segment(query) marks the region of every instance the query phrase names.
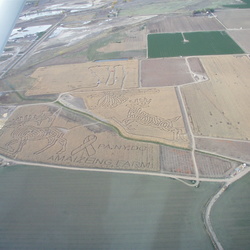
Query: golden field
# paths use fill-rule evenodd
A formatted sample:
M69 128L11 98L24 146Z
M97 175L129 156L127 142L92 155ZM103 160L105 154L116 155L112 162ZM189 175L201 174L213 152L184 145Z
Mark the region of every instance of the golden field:
M30 77L34 79L32 87L24 94L27 96L37 95L54 94L78 90L85 91L109 89L133 88L138 86L138 60L128 60L126 61L91 62L78 64L60 65L44 67L40 67L33 72Z
M88 93L74 93L75 97L83 99L87 108L91 114L98 118L102 119L115 126L127 137L142 140L154 141L174 146L184 147L188 147L188 140L181 112L174 87L167 87L165 88L155 88L131 90Z
M245 140L249 140L250 136L250 125L249 127L250 113L249 109L250 101L250 90L249 86L250 72L250 59L246 56L229 56L221 56L201 57L200 59L210 80L203 83L197 83L187 86L182 87L181 89L185 99L186 105L188 111L194 134L197 135L227 138L232 138Z

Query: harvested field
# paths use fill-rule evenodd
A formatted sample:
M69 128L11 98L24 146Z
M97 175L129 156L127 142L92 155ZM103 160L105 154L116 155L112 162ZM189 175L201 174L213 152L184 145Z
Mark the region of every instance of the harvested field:
M250 162L250 153L249 155L250 149L250 143L248 142L233 141L229 140L215 139L201 138L197 138L195 139L196 143L196 148L199 150L204 150L209 152L218 154L222 155L226 157L238 159L240 161L245 162L243 161Z
M212 156L197 152L195 152L196 164L197 162L198 169L200 176L205 177L210 177L214 178L225 177L229 176L233 169L239 165L237 162L226 160L222 158Z
M168 173L184 175L193 175L194 173L194 169L193 162L190 151L177 149L168 147L166 146L161 146L160 149L160 153L161 171L164 173Z
M229 29L231 29L250 28L249 9L235 9L233 10L226 10L220 11L216 13L218 19Z
M141 90L111 91L107 92L85 93L74 93L74 97L80 97L84 99L86 105L91 113L95 116L106 121L119 128L123 135L130 138L160 142L170 145L182 147L188 147L188 139L184 125L181 112L174 88L170 87L158 89L154 88Z
M226 30L225 29L215 18L210 18L206 16L166 16L162 16L158 18L153 20L147 25L148 33L164 33L185 32L206 31Z
M246 53L250 53L250 45L249 40L250 34L250 30L228 30L227 32L237 43Z
M250 59L246 56L214 56L210 57L205 57L201 58L201 61L210 79L210 80L201 84L197 83L187 86L181 88L185 101L190 120L194 134L196 135L236 139L243 140L250 140L250 129L249 125L250 117L250 111L248 107L250 106L250 90L249 86L250 72Z
M250 239L249 235L250 227L250 212L249 208L250 204L250 195L249 191L250 179L250 174L248 174L232 184L221 196L215 203L211 211L211 215L210 216L213 229L219 241L224 249L234 250L235 249L248 250L250 245Z
M24 161L44 163L55 165L62 165L72 167L119 169L145 171L159 171L159 145L133 141L124 139L119 136L107 126L103 125L88 117L72 114L54 106L40 105L35 105L31 106L18 108L10 117L1 130L0 153L8 157Z
M38 68L31 76L35 81L30 89L26 91L26 96L37 95L52 94L78 90L100 90L105 89L110 90L110 89L131 88L138 86L138 60L129 60L127 61L119 61L97 62L92 62L79 64L75 64L52 66Z
M228 35L225 31L211 31L209 32L201 32L179 33L173 33L151 34L148 35L148 58L174 57L180 56L201 55L207 55L236 54L240 54L245 53Z
M147 59L141 61L141 83L142 87L152 87L173 86L180 85L185 83L189 83L194 81L189 71L189 69L184 58L166 58L162 59Z

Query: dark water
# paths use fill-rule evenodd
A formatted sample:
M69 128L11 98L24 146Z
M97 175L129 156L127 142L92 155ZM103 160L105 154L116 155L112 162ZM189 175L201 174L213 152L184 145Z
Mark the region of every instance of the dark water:
M191 188L177 181L166 178L118 174L63 170L26 166L16 166L14 167L0 167L0 249L111 249L193 249L213 249L209 239L204 229L201 218L201 211L208 198L219 188L218 184L201 183L200 188Z
M25 3L25 0L0 0L0 55L1 55L7 41L15 25L17 18L18 20L19 15L22 10Z

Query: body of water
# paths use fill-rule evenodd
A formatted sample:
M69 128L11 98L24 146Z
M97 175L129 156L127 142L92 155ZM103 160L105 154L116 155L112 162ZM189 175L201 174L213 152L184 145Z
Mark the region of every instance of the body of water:
M189 187L177 181L168 178L108 173L89 172L69 170L64 170L27 166L0 167L0 249L97 249L121 250L132 249L200 249L213 249L209 238L205 230L201 217L202 209L209 198L220 186L216 183L202 183L200 188Z

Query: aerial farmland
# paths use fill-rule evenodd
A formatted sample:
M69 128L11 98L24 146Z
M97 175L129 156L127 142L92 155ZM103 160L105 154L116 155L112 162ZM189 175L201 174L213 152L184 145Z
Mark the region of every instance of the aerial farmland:
M250 223L243 224L231 215L239 211L239 220L246 218L249 222L250 213L230 201L240 191L242 199L247 199L247 188L250 168L250 86L249 8L236 7L239 1L229 0L223 1L121 0L117 1L89 0L84 2L51 0L36 1L30 0L26 4L0 59L0 174L1 184L0 201L7 205L0 208L0 230L4 233L0 240L0 249L12 249L21 245L21 249L38 249L49 236L46 248L80 249L84 246L91 249L235 249L235 242L229 238L241 230L250 230ZM241 237L234 236L238 249L247 249L249 242L247 233ZM232 207L222 216L229 228L230 236L224 230L220 216L227 209L228 199ZM16 204L7 217L3 216L14 203ZM30 216L25 216L26 202ZM36 197L34 208L32 197Z

